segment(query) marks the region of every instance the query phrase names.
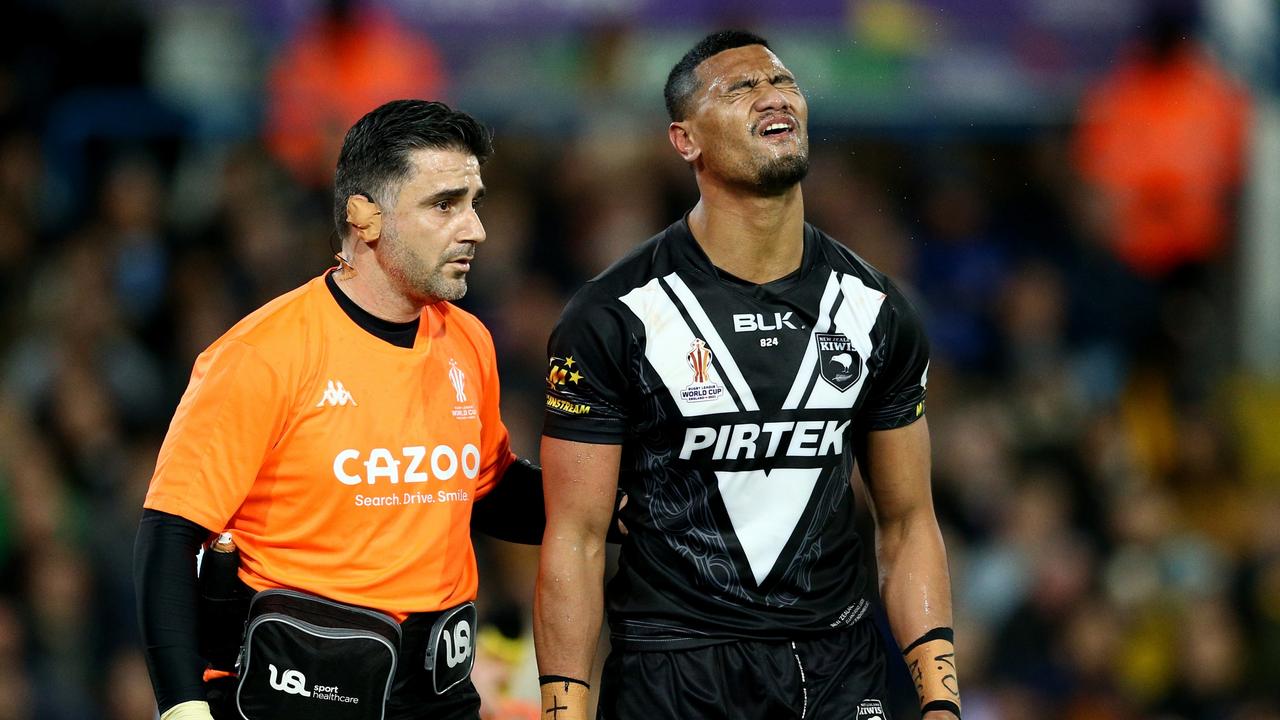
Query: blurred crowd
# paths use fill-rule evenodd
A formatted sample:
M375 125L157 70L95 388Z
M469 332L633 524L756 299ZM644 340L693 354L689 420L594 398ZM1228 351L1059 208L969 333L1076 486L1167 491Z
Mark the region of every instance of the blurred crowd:
M1273 447L1280 391L1240 370L1236 307L1237 209L1248 153L1251 94L1197 42L1194 13L1167 12L1149 17L1140 34L1080 96L1076 114L1033 126L990 131L830 128L815 134L805 194L808 218L900 281L924 315L934 345L929 388L936 502L951 561L966 718L1280 720L1280 462ZM259 48L195 10L157 21L142 2L52 4L19 2L0 47L0 720L138 720L155 714L134 617L131 551L142 501L161 440L197 353L250 310L331 266L335 240L328 180L342 133L362 112L391 97L462 97L428 36L397 23L394 15L342 2L326 3L285 42ZM620 255L676 219L697 200L691 176L667 145L657 96L650 117L619 117L602 104L565 133L543 134L496 123L496 156L482 169L489 191L481 215L488 233L463 303L492 329L501 366L503 414L518 454L537 457L547 336L569 294ZM537 697L528 624L537 551L480 538L482 635L476 679L491 719L532 718L524 701ZM604 60L614 29L584 40L588 94L626 93L629 80ZM903 672L897 717L912 717ZM214 78L199 52L222 53Z

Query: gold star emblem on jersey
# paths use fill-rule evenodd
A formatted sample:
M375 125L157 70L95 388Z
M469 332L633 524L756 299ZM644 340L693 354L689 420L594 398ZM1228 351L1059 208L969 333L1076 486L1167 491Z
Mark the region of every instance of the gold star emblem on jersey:
M568 381L576 385L582 380L583 375L573 368L577 362L572 356L562 357L550 357L548 374L546 379L549 387L553 389L564 386Z

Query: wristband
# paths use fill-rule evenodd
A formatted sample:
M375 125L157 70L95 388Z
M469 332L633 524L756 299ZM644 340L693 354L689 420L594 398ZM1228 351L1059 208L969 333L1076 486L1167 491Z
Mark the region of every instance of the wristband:
M551 720L587 720L589 709L589 684L581 680L558 675L544 675L539 677L541 696L541 717Z
M903 652L911 678L916 688L922 711L947 710L960 717L960 700L955 660L954 633L950 626L932 629L906 647Z
M204 701L187 701L174 706L161 715L161 720L212 720L208 703Z

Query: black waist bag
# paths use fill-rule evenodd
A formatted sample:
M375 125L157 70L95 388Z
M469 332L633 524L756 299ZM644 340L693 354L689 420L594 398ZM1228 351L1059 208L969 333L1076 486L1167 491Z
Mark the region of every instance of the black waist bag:
M390 616L370 609L355 607L294 590L272 589L256 593L251 601L240 661L236 706L243 720L382 720L395 675L401 641L401 626Z

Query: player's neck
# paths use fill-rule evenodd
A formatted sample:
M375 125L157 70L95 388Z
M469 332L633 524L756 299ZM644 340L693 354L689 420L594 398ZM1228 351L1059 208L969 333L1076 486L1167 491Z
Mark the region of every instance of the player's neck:
M798 269L803 259L803 230L804 216L801 189L798 184L782 195L769 197L746 195L737 190L720 187L702 187L702 196L689 216L689 225L694 237L715 267L743 280L761 284L785 277Z
M355 271L344 273L340 267L335 276L338 288L358 306L376 317L392 322L409 322L419 317L425 305L416 302L396 290L390 280L370 255L364 257L358 251L351 264Z

